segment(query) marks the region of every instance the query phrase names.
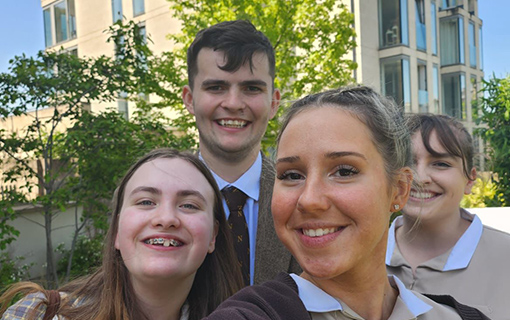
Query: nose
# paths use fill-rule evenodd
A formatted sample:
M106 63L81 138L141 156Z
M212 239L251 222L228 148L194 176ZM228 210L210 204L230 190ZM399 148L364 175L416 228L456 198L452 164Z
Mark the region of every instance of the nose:
M246 107L244 101L242 97L242 93L239 89L235 88L231 88L226 95L225 95L221 105L224 108L234 112L241 110L242 110Z
M430 183L431 181L430 174L429 174L427 166L422 164L417 164L415 167L415 173L416 173L415 177L415 181L420 184L425 185Z
M176 209L168 205L160 205L154 213L153 217L152 222L153 227L158 228L168 229L173 227L178 229L180 226L180 219L178 213Z
M310 175L306 179L302 192L298 199L297 207L300 212L305 213L320 213L328 210L330 206L330 202L327 195L328 188L326 183L321 177Z

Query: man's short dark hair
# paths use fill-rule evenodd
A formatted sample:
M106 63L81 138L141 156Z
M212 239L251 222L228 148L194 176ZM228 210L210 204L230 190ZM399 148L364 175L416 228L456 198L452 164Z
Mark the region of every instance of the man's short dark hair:
M269 73L274 81L275 75L275 56L274 49L270 41L262 32L258 31L252 23L246 20L235 20L222 22L202 30L198 32L193 42L187 50L188 83L192 90L194 79L198 72L197 58L201 49L208 48L225 53L226 62L223 66L218 66L221 70L229 72L235 72L248 62L251 71L253 71L253 63L252 58L254 53L263 53L267 56L269 64Z

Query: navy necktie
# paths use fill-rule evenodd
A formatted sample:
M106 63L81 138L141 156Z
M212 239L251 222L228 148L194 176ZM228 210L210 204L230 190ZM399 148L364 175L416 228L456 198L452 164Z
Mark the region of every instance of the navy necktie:
M232 232L234 246L237 256L245 285L250 285L250 252L248 228L243 209L248 196L240 190L234 187L228 187L222 190L222 193L225 199L230 212L228 220L229 225Z

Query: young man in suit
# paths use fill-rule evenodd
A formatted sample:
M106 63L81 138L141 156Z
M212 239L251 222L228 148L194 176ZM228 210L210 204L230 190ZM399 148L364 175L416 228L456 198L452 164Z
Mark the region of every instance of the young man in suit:
M188 85L183 88L182 97L188 111L194 115L199 134L200 156L213 173L224 196L224 207L228 218L234 231L234 243L245 278L245 285L256 284L273 278L279 271L300 272L299 266L276 236L271 215L271 197L275 174L272 162L261 153L261 140L267 127L268 121L276 115L280 100L280 91L274 88L275 68L275 57L274 50L268 38L248 21L239 20L220 23L199 31L187 52L188 78ZM229 199L228 191L245 197L237 206L239 210L228 206L236 201ZM235 216L242 220L242 227L236 222L231 220ZM247 232L247 236L243 236L242 232ZM244 229L237 233L238 228Z

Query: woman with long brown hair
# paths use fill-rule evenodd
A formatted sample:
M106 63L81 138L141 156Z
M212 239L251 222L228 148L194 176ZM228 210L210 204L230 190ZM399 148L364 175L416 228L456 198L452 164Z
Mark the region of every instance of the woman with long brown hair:
M128 170L114 194L112 220L105 242L102 266L92 275L73 281L54 291L47 291L35 283L19 283L8 289L0 299L2 319L43 319L46 312L57 315L59 319L148 319L198 320L212 312L219 303L238 290L242 284L221 202L221 197L214 178L202 162L193 155L168 149L157 149L145 155ZM29 294L5 311L12 299L19 293Z

